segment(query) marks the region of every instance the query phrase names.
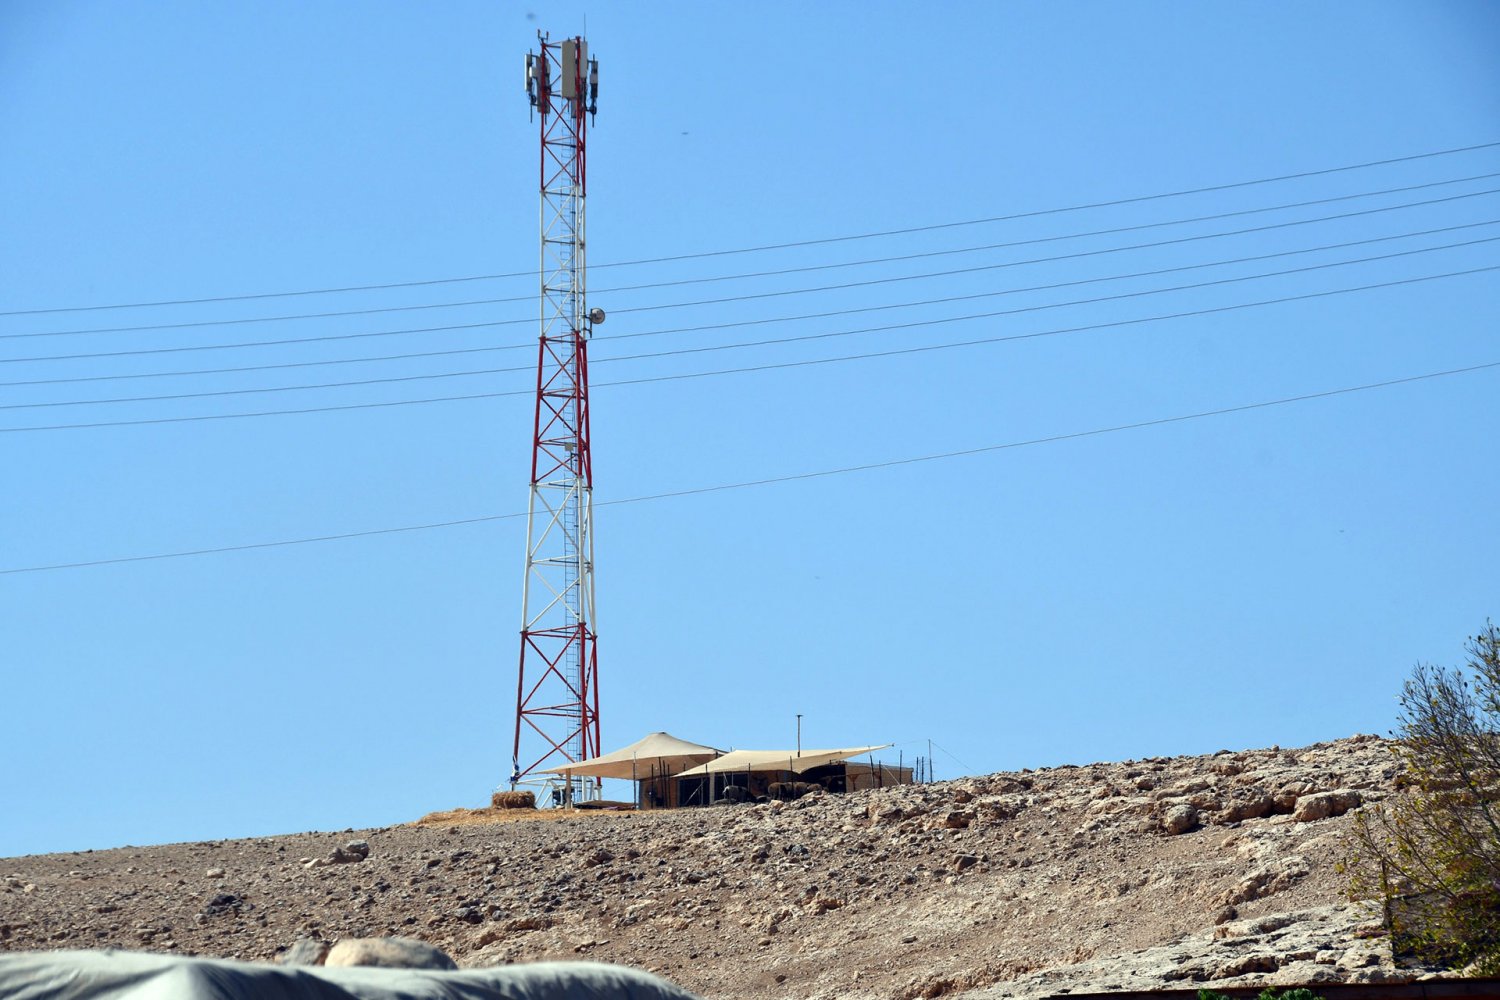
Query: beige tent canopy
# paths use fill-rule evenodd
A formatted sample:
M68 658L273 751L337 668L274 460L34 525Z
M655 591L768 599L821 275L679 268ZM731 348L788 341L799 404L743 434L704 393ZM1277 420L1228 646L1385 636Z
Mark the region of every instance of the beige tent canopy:
M576 777L589 777L627 779L645 778L651 775L672 775L719 756L720 750L679 739L664 732L655 732L624 748L590 759L562 766L545 769L545 773L565 774L570 773Z
M736 772L790 771L800 773L827 764L845 760L888 747L893 744L878 745L838 749L802 750L799 757L797 750L739 750L730 752L676 775L684 778Z

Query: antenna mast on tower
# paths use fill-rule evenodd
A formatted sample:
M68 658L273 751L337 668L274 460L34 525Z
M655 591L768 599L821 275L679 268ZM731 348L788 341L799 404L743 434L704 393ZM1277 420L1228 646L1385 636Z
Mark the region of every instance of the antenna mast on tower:
M532 109L540 116L540 335L525 566L517 705L510 783L512 788L534 773L600 754L593 564L592 497L587 349L593 325L604 320L603 312L586 306L585 194L586 190L585 117L597 113L598 66L581 35L554 43L539 32L540 52L526 55L526 86ZM563 801L598 795L598 782L568 781L562 790Z

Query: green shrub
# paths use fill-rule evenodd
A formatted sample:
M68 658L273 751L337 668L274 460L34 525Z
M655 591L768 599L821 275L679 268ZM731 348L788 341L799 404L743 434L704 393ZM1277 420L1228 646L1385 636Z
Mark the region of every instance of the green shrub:
M1307 988L1297 988L1278 994L1274 988L1265 988L1259 994L1257 1000L1324 1000ZM1207 989L1198 989L1197 994L1197 1000L1232 1000L1226 994Z
M1453 967L1467 967L1478 976L1500 975L1500 781L1500 630L1488 622L1484 631L1468 640L1465 668L1449 669L1419 663L1403 688L1397 740L1391 747L1401 767L1397 793L1357 814L1343 867L1350 878L1350 894L1353 899L1376 899L1381 903L1395 956L1410 954L1423 961Z

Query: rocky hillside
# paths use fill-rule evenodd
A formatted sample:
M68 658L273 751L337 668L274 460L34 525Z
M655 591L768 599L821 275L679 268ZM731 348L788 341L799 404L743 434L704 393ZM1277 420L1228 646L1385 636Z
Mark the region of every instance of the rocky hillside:
M657 813L583 813L491 823L418 826L0 859L0 949L119 947L274 960L299 940L399 934L438 944L465 966L579 957L644 967L710 997L833 997L1038 996L1069 991L1411 978L1391 966L1379 929L1361 909L1343 904L1343 881L1334 869L1351 811L1390 792L1396 771L1386 745L1376 737L1358 737L1296 750L1271 749L1026 771L798 801Z

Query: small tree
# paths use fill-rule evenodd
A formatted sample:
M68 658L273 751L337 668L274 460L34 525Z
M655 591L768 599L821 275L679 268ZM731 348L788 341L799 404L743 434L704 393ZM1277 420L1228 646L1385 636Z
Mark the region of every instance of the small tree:
M1354 898L1376 898L1382 901L1394 951L1409 952L1424 960L1452 966L1472 965L1477 975L1500 975L1500 631L1489 621L1482 632L1468 641L1466 667L1450 669L1420 663L1402 689L1398 731L1391 748L1402 767L1397 793L1356 815L1347 865Z

